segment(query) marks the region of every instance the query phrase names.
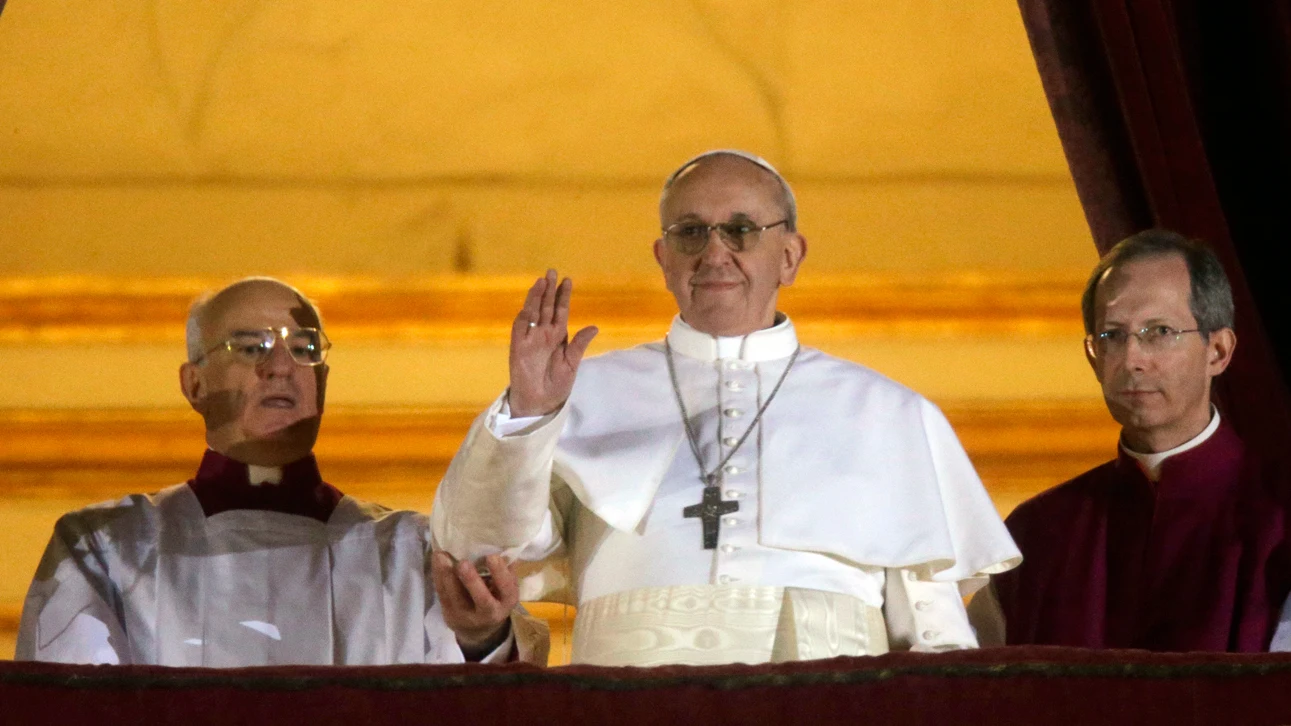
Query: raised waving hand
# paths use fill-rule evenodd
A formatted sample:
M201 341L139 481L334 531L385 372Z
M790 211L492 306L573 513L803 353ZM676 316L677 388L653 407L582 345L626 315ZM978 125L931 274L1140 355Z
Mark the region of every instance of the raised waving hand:
M584 327L569 339L568 323L572 281L567 277L557 285L557 272L550 268L544 277L537 280L528 292L523 306L512 326L509 360L510 378L509 403L511 417L544 415L557 410L569 397L580 361L598 330L595 326Z

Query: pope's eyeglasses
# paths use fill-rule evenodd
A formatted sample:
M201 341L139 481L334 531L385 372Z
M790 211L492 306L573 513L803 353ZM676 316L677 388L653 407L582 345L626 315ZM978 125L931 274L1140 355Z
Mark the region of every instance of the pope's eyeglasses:
M1085 341L1086 348L1090 355L1097 358L1123 354L1131 337L1137 338L1140 348L1147 353L1160 353L1175 347L1185 333L1206 333L1200 329L1191 329L1181 330L1165 325L1153 325L1134 331L1119 329L1111 329L1095 334L1087 335Z
M318 366L324 362L331 343L323 332L316 328L302 328L292 329L282 327L255 330L235 331L231 337L207 350L195 363L199 363L209 355L220 350L227 350L237 361L250 365L257 365L268 360L279 340L284 342L291 357L296 364L304 366Z
M701 253L707 246L713 231L717 232L720 239L728 248L735 252L740 252L755 246L763 232L781 225L787 225L788 220L784 219L768 225L759 226L749 221L735 221L710 225L702 222L692 221L679 222L662 229L665 240L677 251L683 254L694 255Z

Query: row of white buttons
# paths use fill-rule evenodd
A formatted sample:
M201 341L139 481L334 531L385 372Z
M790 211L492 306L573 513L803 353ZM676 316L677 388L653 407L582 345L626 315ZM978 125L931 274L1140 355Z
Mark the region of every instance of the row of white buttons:
M927 600L921 600L914 603L915 609L920 612L926 612L931 608L933 603ZM921 638L926 641L932 641L940 635L940 631L932 630L926 630L921 633ZM906 571L906 577L908 581L915 582L919 580L918 575L913 571Z
M754 368L754 364L739 360L726 362L725 366L728 371L746 371ZM722 384L727 391L738 393L746 390L746 383L730 378ZM728 419L739 419L745 414L745 410L736 406L730 406L722 409L721 414ZM730 477L746 472L746 468L737 463L729 463L723 467L723 472ZM723 529L737 527L742 519L736 516L727 516L722 519ZM725 499L732 500L742 498L743 492L729 487L722 492ZM740 546L724 542L719 549L724 554L731 554L741 550ZM720 441L725 447L735 447L740 441L739 436L726 436ZM737 581L741 578L727 574L721 574L716 579L719 584L729 584Z

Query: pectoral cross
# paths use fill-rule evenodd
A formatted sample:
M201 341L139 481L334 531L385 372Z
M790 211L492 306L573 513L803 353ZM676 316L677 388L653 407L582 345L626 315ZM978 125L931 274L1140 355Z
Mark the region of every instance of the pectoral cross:
M717 545L721 516L738 511L740 503L733 501L722 501L719 487L715 485L709 485L704 488L702 502L683 508L683 518L700 518L702 523L703 541L703 549L715 549Z

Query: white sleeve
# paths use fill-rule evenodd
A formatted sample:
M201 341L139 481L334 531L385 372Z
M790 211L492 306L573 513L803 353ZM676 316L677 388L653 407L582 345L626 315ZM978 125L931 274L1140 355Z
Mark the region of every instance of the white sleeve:
M437 491L431 514L431 529L435 548L445 550L458 559L476 560L484 555L500 553L509 560L539 561L557 552L562 546L558 525L549 509L553 459L568 407L514 435L499 436L495 431L498 416L505 402L505 394L476 419L449 467Z
M127 664L124 629L112 604L115 590L106 570L105 558L95 550L92 533L81 531L73 514L59 520L25 600L17 640L15 659L82 664Z
M490 426L494 434L500 438L525 434L536 430L544 424L554 419L557 413L538 416L512 417L509 410L508 394L503 394L497 411Z
M1269 648L1269 652L1286 652L1291 651L1291 596L1284 603Z
M924 580L912 569L886 569L884 613L891 650L907 650L915 652L932 652L976 648L978 643L968 620L958 583Z

